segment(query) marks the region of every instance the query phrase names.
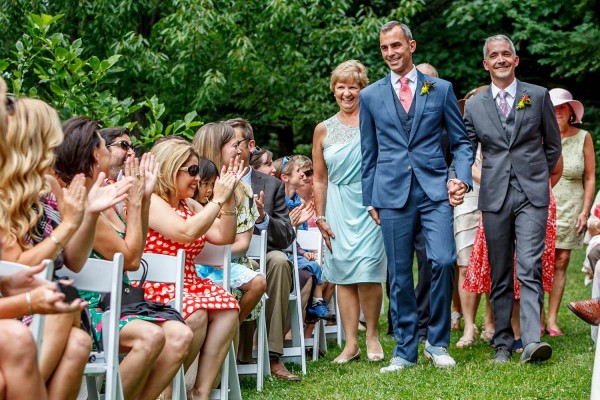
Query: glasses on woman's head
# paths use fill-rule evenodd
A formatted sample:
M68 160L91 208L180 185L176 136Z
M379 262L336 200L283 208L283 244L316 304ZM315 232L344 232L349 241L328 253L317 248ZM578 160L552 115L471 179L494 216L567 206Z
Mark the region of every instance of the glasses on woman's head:
M105 146L107 147L105 148L109 148L113 146L118 146L125 151L135 151L135 149L129 142L122 140L120 141L118 141Z
M194 177L198 175L200 171L200 166L196 164L185 167L182 167L178 169L181 171L186 171L192 177Z

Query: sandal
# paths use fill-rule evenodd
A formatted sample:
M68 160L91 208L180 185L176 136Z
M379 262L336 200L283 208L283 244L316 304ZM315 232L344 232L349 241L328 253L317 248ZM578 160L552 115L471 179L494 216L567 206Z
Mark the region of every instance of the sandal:
M492 339L495 332L483 330L481 333L480 338L485 341L489 343Z
M451 330L460 330L461 328L461 318L462 314L457 311L452 311L451 316Z
M475 338L467 338L463 336L459 340L456 344L456 347L459 348L463 348L472 346L475 342Z

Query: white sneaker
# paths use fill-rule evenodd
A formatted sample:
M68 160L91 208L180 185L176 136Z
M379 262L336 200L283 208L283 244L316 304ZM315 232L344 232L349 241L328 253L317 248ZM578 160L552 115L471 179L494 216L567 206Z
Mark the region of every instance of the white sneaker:
M386 367L382 367L380 370L380 373L384 373L393 372L400 370L404 368L411 367L415 366L416 364L399 357L393 357L390 362L390 365Z
M448 353L446 348L439 346L433 346L427 341L425 344L424 354L427 358L431 359L436 367L441 368L451 368L456 366L456 362Z

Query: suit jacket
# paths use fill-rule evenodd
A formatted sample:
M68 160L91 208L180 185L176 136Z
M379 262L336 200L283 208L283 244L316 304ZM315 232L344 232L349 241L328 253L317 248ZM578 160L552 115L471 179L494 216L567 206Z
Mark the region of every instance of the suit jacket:
M425 75L417 70L417 86L413 100L415 104L415 112L409 137L405 132L395 107L390 75L360 91L360 132L361 136L363 204L377 208L403 208L408 198L413 174L428 197L434 201L441 201L448 198L447 185L449 170L441 146L443 132L446 128L457 178L472 187L471 166L473 162L473 153L451 84L447 81ZM428 94L420 95L424 80L435 84Z
M530 202L537 207L547 206L549 202L549 177L561 154L561 145L560 132L556 121L554 109L547 90L542 87L522 82L517 80L517 89L515 98L515 126L509 142L502 125L494 98L492 96L491 87L468 100L465 104L464 121L474 149L481 143L483 159L479 197L479 209L483 211L496 212L501 208L508 190L511 165L520 185ZM531 104L516 110L516 105L524 95L530 96Z
M283 182L269 175L253 170L251 174L251 186L254 194L259 194L262 190L264 193L264 212L268 214L270 219L267 232L268 242L268 251L275 250L282 250L288 248L294 240L295 236L294 231L289 218L289 214L285 198L284 186ZM259 233L256 227L254 232Z

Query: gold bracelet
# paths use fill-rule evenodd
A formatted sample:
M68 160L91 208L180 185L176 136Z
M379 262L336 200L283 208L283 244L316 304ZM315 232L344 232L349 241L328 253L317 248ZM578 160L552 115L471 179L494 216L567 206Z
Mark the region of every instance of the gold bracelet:
M215 200L210 200L210 203L213 203L219 206L220 211L222 208L223 203L219 202Z
M237 210L236 208L232 210L225 210L221 209L220 214L224 216L236 216L237 214Z
M33 308L31 303L31 299L30 292L26 292L25 295L26 302L28 309L29 315L33 315L34 313Z

